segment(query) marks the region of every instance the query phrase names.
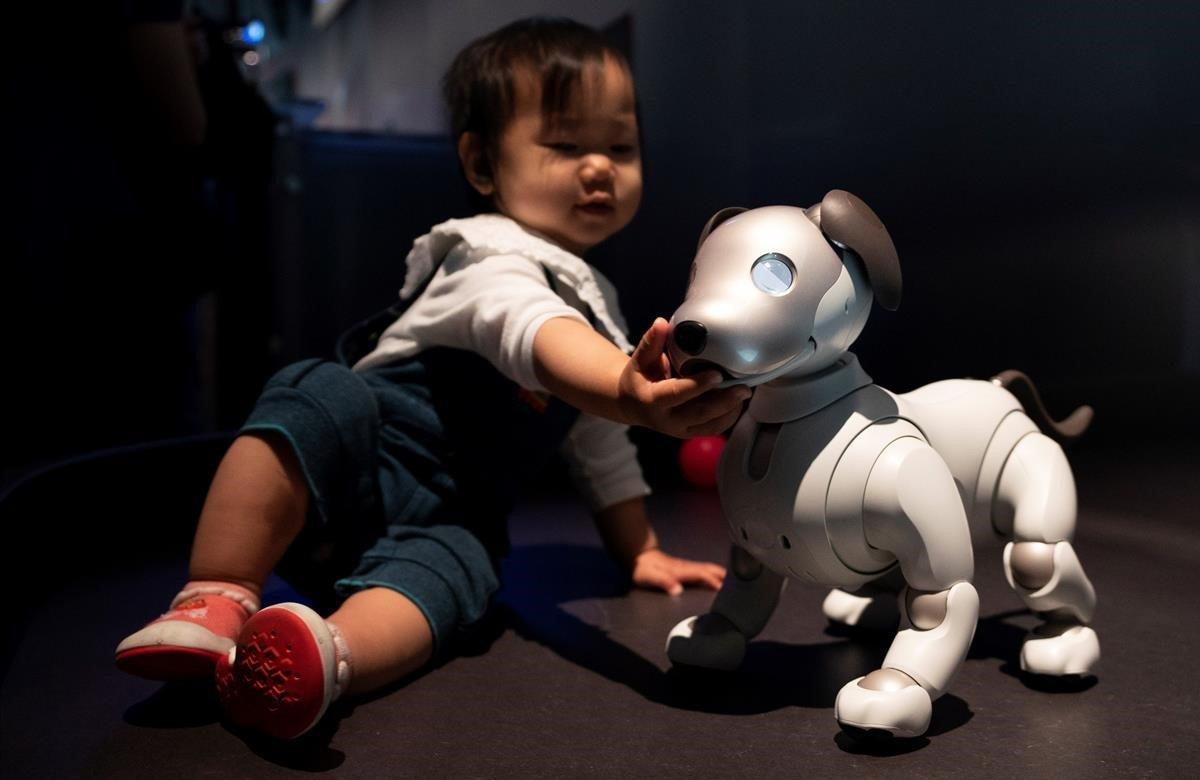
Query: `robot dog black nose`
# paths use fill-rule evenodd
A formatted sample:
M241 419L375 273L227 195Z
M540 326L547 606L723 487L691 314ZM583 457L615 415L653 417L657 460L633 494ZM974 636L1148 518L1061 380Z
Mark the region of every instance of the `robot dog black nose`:
M675 325L672 334L672 338L679 349L690 355L698 355L703 351L707 340L707 329L701 324L694 321L684 321Z

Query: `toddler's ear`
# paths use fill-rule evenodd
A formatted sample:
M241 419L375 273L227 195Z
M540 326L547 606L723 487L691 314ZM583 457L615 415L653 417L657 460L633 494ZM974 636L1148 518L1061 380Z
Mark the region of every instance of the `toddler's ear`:
M485 197L489 197L494 193L495 187L490 166L488 162L486 150L479 134L474 132L464 132L459 136L457 149L461 165L469 184L478 192Z

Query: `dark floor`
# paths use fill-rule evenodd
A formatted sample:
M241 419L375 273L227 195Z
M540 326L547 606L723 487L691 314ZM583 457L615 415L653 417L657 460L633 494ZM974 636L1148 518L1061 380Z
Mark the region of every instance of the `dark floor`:
M1096 623L1105 656L1099 677L1071 690L1052 690L1021 678L1013 664L1022 635L1032 621L1002 580L998 549L983 551L976 561L983 616L969 657L946 695L934 705L934 725L926 738L882 748L859 746L840 734L832 715L833 697L845 680L874 668L887 646L829 634L818 608L824 592L800 586L790 587L775 618L736 674L690 677L668 671L663 638L678 619L705 610L712 594L694 591L677 598L623 589L579 506L552 498L527 505L511 522L514 545L492 641L372 700L335 704L334 716L308 738L289 746L266 745L233 733L220 724L211 693L203 687L171 688L123 676L111 666L111 650L123 635L160 609L184 576L183 550L172 548L163 561L140 570L71 582L33 615L10 656L0 707L0 773L5 777L275 776L324 771L344 776L734 776L966 776L1027 777L1194 776L1200 759L1196 653L1200 646L1200 618L1192 589L1200 556L1200 455L1175 448L1146 448L1138 452L1081 453L1076 462L1081 501L1077 549L1100 594ZM724 558L724 533L713 494L681 492L656 496L650 505L665 546L680 554ZM286 587L273 581L267 599L288 598Z

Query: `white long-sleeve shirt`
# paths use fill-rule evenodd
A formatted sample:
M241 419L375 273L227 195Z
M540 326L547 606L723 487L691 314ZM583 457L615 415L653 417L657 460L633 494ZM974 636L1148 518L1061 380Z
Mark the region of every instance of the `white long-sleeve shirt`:
M489 214L441 223L416 241L407 259L407 272L401 299L420 295L380 337L377 347L354 366L358 371L406 358L432 347L450 347L468 350L483 356L504 375L528 390L545 391L534 372L533 341L538 328L551 317L569 317L594 327L627 353L632 351L613 285L592 265L501 215ZM624 424L582 413L561 446L575 484L593 512L649 492ZM557 290L574 297L592 313L593 323L552 288L546 273L552 274Z

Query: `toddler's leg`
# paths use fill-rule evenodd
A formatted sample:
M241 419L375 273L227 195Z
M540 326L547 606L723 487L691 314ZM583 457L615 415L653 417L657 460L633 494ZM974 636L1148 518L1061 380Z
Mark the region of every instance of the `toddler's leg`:
M236 647L217 663L217 690L230 722L285 740L304 734L320 721L330 703L345 693L366 693L395 681L423 666L433 654L433 634L423 613L410 599L388 588L374 587L354 593L327 621L305 605L287 602L266 608L247 621L239 634Z
M263 582L303 525L308 503L308 491L295 455L281 437L269 433L264 436L244 435L236 439L217 470L202 512L193 547L189 581L171 603L169 611L120 643L115 654L118 667L135 675L162 680L195 678L210 675L217 659L228 652L247 617L257 611Z
M202 510L192 550L189 572L192 580L216 580L234 583L258 594L268 575L303 527L308 507L308 491L300 465L289 444L278 434L264 432L238 436L219 466Z
M282 604L268 607L251 618L240 631L235 648L217 666L218 691L230 722L280 738L294 738L317 724L330 702L343 692L364 693L393 682L420 668L458 632L480 620L499 584L490 556L476 536L461 526L435 524L423 526L395 524L363 554L355 571L336 585L346 601L327 621L302 604ZM432 494L418 485L409 494L414 518L427 518Z
M433 654L433 638L429 623L418 607L405 596L388 588L377 587L357 592L348 598L328 620L340 630L353 661L348 692L357 694L370 692L399 679L423 666Z

